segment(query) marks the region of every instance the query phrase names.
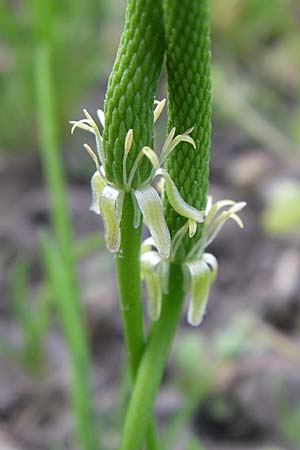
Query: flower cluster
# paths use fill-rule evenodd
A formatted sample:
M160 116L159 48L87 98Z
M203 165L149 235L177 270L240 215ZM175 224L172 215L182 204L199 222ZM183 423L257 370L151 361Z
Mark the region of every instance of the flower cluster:
M165 220L161 196L151 184L157 176L164 179L165 192L172 207L179 214L188 219L190 226L190 236L196 232L196 224L204 221L204 213L187 204L181 196L174 182L164 167L164 163L170 154L180 142L186 142L195 148L195 143L190 135L194 128L187 129L184 133L177 135L175 127L171 130L158 156L152 148L145 146L141 149L136 158L128 174L127 169L127 158L131 148L135 132L131 128L126 135L124 144L123 165L123 189L110 182L105 176L103 139L97 124L86 110L84 110L85 119L77 121L72 121L72 134L77 127L94 134L96 142L96 153L88 144L83 145L92 158L96 166L96 171L92 177L91 184L93 200L90 210L102 215L105 228L106 247L112 252L117 252L120 247L120 224L125 193L131 193L135 211L134 227L139 227L141 215L150 232L161 257L166 259L170 257L171 247L171 236ZM136 188L132 189L132 183L143 158L147 157L151 161L152 169L147 179ZM154 118L154 124L159 117L165 104L165 100L155 101ZM99 109L97 113L101 124L104 128L104 113Z
M243 224L237 213L245 207L245 202L237 203L231 200L225 200L212 204L212 198L208 198L206 210L200 211L185 202L172 179L164 166L166 159L180 142L187 142L195 149L195 143L191 135L193 128L188 129L183 133L176 136L176 129L172 128L158 155L152 148L146 146L142 147L128 174L127 167L127 159L133 143L134 133L132 129L128 130L124 142L123 165L123 189L109 181L105 175L104 163L105 159L102 136L97 124L88 112L84 110L85 119L77 121L72 121L72 134L77 127L94 134L96 143L96 153L88 144L83 145L95 163L97 169L91 180L92 198L91 210L102 216L104 222L106 245L111 252L119 252L121 240L120 224L122 215L124 197L128 192L132 197L135 211L133 224L136 229L140 225L141 215L152 236L142 243L141 258L142 277L146 283L149 295L148 310L151 320L157 320L160 316L162 293L167 291L169 262L173 261L184 237L188 233L190 238L195 235L198 223L203 223L203 231L200 239L194 245L187 256L183 265L186 283L186 290L190 292L190 303L188 313L188 321L193 325L200 324L205 313L210 287L216 277L218 269L218 264L214 255L205 252L206 248L215 238L227 220L231 218L242 228ZM170 204L177 213L187 219L182 228L171 238L166 222L161 198L163 194L167 195ZM149 177L138 186L132 189L132 184L143 158L148 158L152 166ZM154 123L158 120L166 101L155 101L154 116ZM157 190L151 185L156 177L160 177L164 184ZM105 125L103 111L98 110L97 115L103 128Z
M205 213L202 236L198 242L196 242L187 256L183 266L185 278L186 291L190 292L190 302L188 312L188 320L191 325L198 325L202 322L205 312L210 288L217 275L218 269L217 259L210 253L204 252L208 246L216 237L228 219L233 219L243 229L243 223L237 214L245 207L246 203L242 202L237 203L231 200L224 200L212 204L212 197L208 197L207 205ZM168 261L163 260L156 249L155 242L150 238L145 240L142 246L142 254L141 258L142 272L142 276L146 283L149 295L148 312L152 320L157 320L160 316L162 293L166 291L168 284ZM188 220L184 226L180 229L172 239L170 261L174 259L181 242L186 233L191 231L191 222Z

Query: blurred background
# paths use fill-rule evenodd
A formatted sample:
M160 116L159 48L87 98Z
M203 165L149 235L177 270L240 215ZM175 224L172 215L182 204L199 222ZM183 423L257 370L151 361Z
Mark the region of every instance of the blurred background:
M89 184L94 165L81 146L88 138L78 131L71 137L69 120L81 118L83 106L94 116L97 108L102 108L108 76L112 66L122 27L125 2L118 0L23 0L0 0L0 7L0 413L0 450L87 450L90 433L103 444L96 449L116 450L128 394L124 353L112 256L104 249L102 221L89 211L91 196ZM245 230L228 223L210 249L218 258L220 266L219 276L212 290L204 325L191 329L183 316L161 390L155 405L164 450L300 450L300 78L300 6L298 0L211 0L213 63L213 128L210 181L210 192L216 200L227 198L247 201L247 207L242 213ZM163 72L157 98L166 97L166 78ZM164 138L165 122L163 117L157 128L157 143ZM96 427L89 429L88 410L94 409ZM92 388L91 406L87 397Z

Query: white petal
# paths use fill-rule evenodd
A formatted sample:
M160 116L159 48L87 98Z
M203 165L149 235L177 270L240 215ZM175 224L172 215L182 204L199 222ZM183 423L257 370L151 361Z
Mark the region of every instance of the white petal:
M88 144L85 144L83 145L85 149L90 156L93 160L95 164L97 169L99 169L99 162L97 157L94 151Z
M155 243L152 237L150 237L146 239L142 242L141 249L141 254L145 253L152 250L153 247L156 248Z
M94 135L95 135L97 150L98 156L101 163L102 164L104 164L105 158L104 150L103 145L103 140L100 132L98 127L96 123L92 117L85 108L83 111L88 121L88 124L92 127Z
M202 322L206 309L210 287L216 276L217 270L217 265L216 260L213 255L209 255L198 261L186 262L186 266L189 272L191 280L191 296L188 314L188 321L191 325L196 326Z
M73 125L71 129L71 134L74 134L74 131L77 129L75 128L79 128L85 131L87 131L93 134L94 134L93 128L89 126L86 122L87 122L86 119L82 119L84 120L74 121L72 121L68 122L72 125Z
M240 228L244 228L244 226L243 222L237 214L232 213L230 216L230 218L234 220L239 226Z
M176 129L177 128L173 127L170 132L163 146L161 151L161 155L159 156L163 157L163 156L167 151L174 137L176 130Z
M164 199L165 182L165 181L163 177L161 177L157 183L156 186L156 188L160 195L163 201Z
M104 128L105 123L105 119L103 110L99 109L97 111L97 115L101 124L103 127Z
M238 203L232 200L226 199L227 200L222 200L217 202L211 206L206 218L207 223L211 222L219 211L226 206L230 206L230 207L227 211L223 211L222 214L226 215L240 211L242 209L246 206L246 202L240 202Z
M165 180L165 191L167 195L169 201L172 207L178 214L191 220L199 223L204 221L204 217L205 213L204 211L200 211L195 208L191 206L186 202L184 200L178 190L174 182L171 178L167 171L163 169L161 169L156 172L159 175L163 175Z
M148 294L148 300L147 305L148 313L152 321L158 320L160 315L161 309L161 290L162 292L161 283L161 279L158 267L162 260L158 253L154 251L149 251L142 254L141 259L141 269L142 279L144 279L146 283Z
M165 220L162 202L157 192L151 185L141 190L135 190L134 193L143 216L145 224L147 225L160 254L164 258L168 258L170 254L171 242L170 234Z
M192 238L195 234L197 230L197 222L193 221L194 220L189 220L189 237Z
M161 152L160 159L162 165L166 159L175 148L180 142L186 142L192 145L195 150L196 146L195 142L192 137L187 134L194 130L191 128L182 134L178 135L173 139L170 142L169 137L168 137L164 146Z
M166 99L164 99L160 101L155 101L156 106L154 112L154 123L156 123L156 122L160 116L164 108L166 101Z
M206 210L205 211L206 215L208 214L212 207L213 203L213 197L210 195L208 195L207 198Z
M246 206L246 202L240 202L238 203L231 200L224 200L218 202L213 205L210 210L205 219L205 224L203 234L204 247L206 247L213 241L220 231L227 220L232 219L243 229L243 224L242 220L238 217L236 213L242 210ZM219 211L226 206L230 207L226 210L219 212Z
M133 129L129 129L126 135L125 139L125 143L124 150L125 148L125 153L128 154L132 145L133 139Z
M162 260L158 252L152 250L146 252L141 255L141 261L143 265L143 269L150 270L151 270L157 267L158 265Z
M122 166L123 174L123 183L127 191L129 188L127 174L127 160L128 154L132 145L133 139L133 129L129 129L126 135L125 140L124 146L123 163L123 168Z
M140 151L137 156L133 164L127 181L126 185L125 185L128 190L130 188L137 170L140 163L144 155L143 151Z
M202 260L209 266L211 273L211 278L210 282L212 283L215 279L217 275L218 271L218 262L216 258L213 254L208 253L204 253L202 257Z
M109 251L114 252L118 251L121 243L120 224L122 214L123 202L125 193L118 189L111 186L106 186L102 191L100 198L100 211L103 218L105 230L105 234L106 244Z
M101 193L106 186L107 185L106 181L101 175L98 170L94 173L94 174L91 179L92 199L92 203L90 207L90 210L94 212L99 215L100 215L100 205L99 207L100 197Z
M154 169L158 169L160 167L160 163L158 158L156 154L150 147L146 146L142 148L142 150L145 155L150 161Z

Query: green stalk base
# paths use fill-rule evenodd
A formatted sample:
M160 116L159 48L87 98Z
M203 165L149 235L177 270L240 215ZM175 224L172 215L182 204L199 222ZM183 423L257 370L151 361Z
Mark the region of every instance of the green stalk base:
M137 229L133 228L134 208L130 194L126 194L123 207L123 214L121 224L121 247L115 258L116 264L120 304L124 334L128 358L128 362L132 383L134 383L145 344L144 337L143 322L142 299L140 275L140 256L141 226ZM155 431L154 420L149 422L149 428L146 437L146 446L147 450L155 450L158 448L156 435Z
M182 268L178 265L173 264L170 268L170 288L168 294L163 296L161 317L157 323L153 325L148 344L144 352L135 381L131 399L126 416L120 448L120 450L140 450L142 446L145 434L150 420L155 398L161 382L166 362L180 316L184 297Z

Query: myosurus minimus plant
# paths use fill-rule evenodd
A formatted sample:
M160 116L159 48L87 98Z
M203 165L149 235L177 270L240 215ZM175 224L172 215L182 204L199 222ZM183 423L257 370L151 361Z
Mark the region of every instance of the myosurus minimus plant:
M229 218L243 225L237 214L246 204L225 200L213 204L207 193L208 183L211 124L210 28L208 0L128 0L124 28L116 58L109 80L103 111L98 109L96 120L84 109L84 119L71 122L73 131L78 127L95 135L95 150L86 144L85 148L93 159L96 169L91 179L92 195L91 211L101 215L104 223L107 249L115 254L116 269L122 319L131 379L131 394L120 439L120 450L160 449L156 431L153 408L185 297L189 297L188 320L191 325L200 325L204 316L210 288L217 275L218 265L216 257L205 250ZM166 100L155 100L155 94L164 58L166 58L168 94L168 128L165 141L161 149L156 149L153 140L153 127L166 104ZM143 318L141 284L142 280L147 284L147 304L150 321L147 334ZM141 243L142 223L149 229L150 237Z

